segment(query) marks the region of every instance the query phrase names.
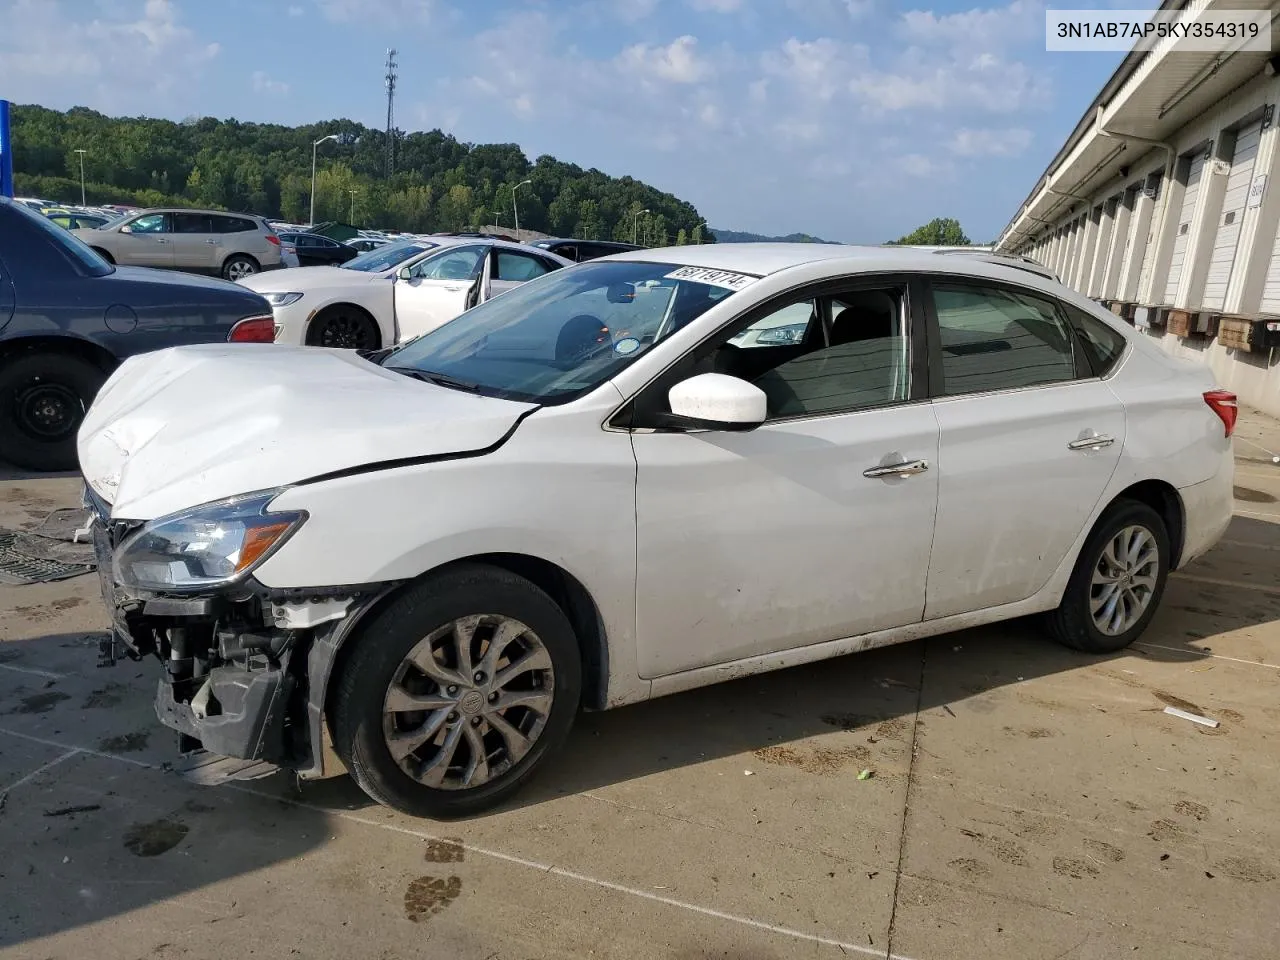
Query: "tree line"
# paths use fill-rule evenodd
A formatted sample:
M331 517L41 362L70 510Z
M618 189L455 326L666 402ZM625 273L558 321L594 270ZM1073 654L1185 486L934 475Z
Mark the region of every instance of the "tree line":
M386 133L345 119L295 127L193 117L180 122L149 118L112 118L80 106L64 112L26 104L12 110L12 141L16 193L70 203L80 201L80 149L83 153L86 200L90 203L129 203L141 206L188 206L223 209L305 224L310 218L312 145L325 136L339 137L319 145L315 197L315 221L338 220L365 227L413 232L460 231L490 224L513 230L512 190L524 180L532 181L518 189L519 227L558 236L645 242L652 246L715 241L694 205L630 177L614 177L543 155L530 162L517 144L469 144L437 130L394 134L394 173L386 177Z

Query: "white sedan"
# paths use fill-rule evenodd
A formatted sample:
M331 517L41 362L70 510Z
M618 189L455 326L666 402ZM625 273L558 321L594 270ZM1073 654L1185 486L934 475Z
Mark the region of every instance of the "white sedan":
M171 665L156 699L159 718L216 753L279 764L312 778L336 772L321 746L329 736L346 769L374 799L423 816L472 814L511 796L565 739L580 708L606 709L745 675L1036 613L1058 641L1095 655L1120 650L1140 636L1155 615L1169 574L1210 549L1231 520L1235 396L1216 387L1210 369L1173 358L1094 303L1011 258L813 244L730 244L635 251L554 272L470 310L455 321L372 361L350 352L230 344L173 348L128 359L101 390L79 433L80 463L100 519L94 534L118 643Z
M248 277L239 282L264 296L273 307L277 343L355 349L377 349L420 336L451 320L466 310L537 276L571 265L571 261L550 252L499 240L443 237L412 238L382 245L339 266L304 267Z

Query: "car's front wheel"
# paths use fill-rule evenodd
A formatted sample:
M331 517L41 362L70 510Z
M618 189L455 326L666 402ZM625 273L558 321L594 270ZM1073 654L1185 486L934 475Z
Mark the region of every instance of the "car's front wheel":
M1126 648L1142 634L1155 614L1169 574L1171 552L1167 528L1161 516L1148 505L1133 500L1119 500L1105 512L1084 544L1059 607L1045 616L1049 634L1068 647L1091 653L1110 653Z
M49 351L22 353L0 363L0 458L22 468L39 471L71 470L77 467L76 435L85 413L107 375L92 363L75 355Z
M570 622L552 599L529 581L501 569L467 564L431 576L395 600L363 630L330 698L334 746L358 785L376 801L412 815L444 818L471 815L496 805L518 790L568 734L579 707L582 680L579 648Z
M378 326L370 315L359 308L349 304L338 304L324 309L311 321L306 334L306 345L333 348L361 350L377 349L381 344Z

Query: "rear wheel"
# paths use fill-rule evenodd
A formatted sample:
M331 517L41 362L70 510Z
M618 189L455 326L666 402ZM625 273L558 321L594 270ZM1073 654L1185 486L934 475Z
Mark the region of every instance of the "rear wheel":
M223 278L233 282L260 272L260 267L256 260L246 255L233 255L224 262L222 272Z
M68 470L77 468L76 435L85 413L106 377L105 373L87 360L70 354L43 351L18 355L0 364L0 458L26 469L42 471Z
M527 580L500 569L467 564L426 579L390 605L361 635L331 697L334 746L358 785L376 801L413 815L445 818L470 815L492 807L516 792L567 736L578 709L581 690L581 660L572 626L551 598Z
M1144 503L1123 499L1112 505L1102 516L1083 547L1059 607L1045 616L1049 635L1069 647L1090 653L1110 653L1126 648L1144 632L1156 611L1168 577L1171 554L1167 529L1160 515Z
M340 304L323 309L310 323L306 337L306 345L346 349L364 350L377 349L380 345L380 335L376 324L368 313L351 304Z

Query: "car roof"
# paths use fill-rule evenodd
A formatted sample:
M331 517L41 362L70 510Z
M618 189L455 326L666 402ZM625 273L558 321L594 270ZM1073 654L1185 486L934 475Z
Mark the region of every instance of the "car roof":
M868 246L816 243L762 243L701 244L637 250L611 255L608 260L645 261L698 267L763 276L806 264L824 261L842 261L843 268L852 271L902 270L928 272L939 267L938 251L901 246ZM1017 259L986 253L964 258L978 268L975 272L986 273L979 265L987 265L1029 269ZM1038 265L1031 272L1048 279L1054 279L1050 273Z
M257 215L249 213L241 213L233 211L178 207L157 207L153 208L138 209L126 211L130 214L144 215L156 213L178 213L201 214L242 217L265 223L265 219Z

